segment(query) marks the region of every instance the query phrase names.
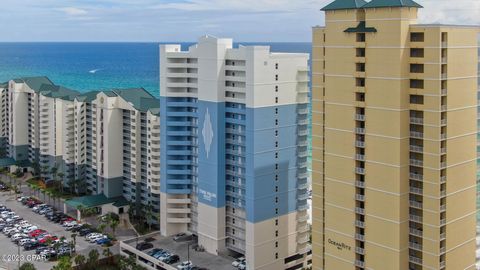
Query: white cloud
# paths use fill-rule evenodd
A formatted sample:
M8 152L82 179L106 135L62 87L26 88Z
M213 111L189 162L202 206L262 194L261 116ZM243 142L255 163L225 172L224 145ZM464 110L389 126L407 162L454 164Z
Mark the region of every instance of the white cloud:
M88 14L87 10L81 8L73 7L62 7L64 8L59 8L58 10L63 12L67 15L72 16L80 16Z
M307 9L314 8L319 9L323 3L329 2L324 0L298 0L294 1L290 0L228 0L230 1L222 0L189 0L184 2L177 2L173 3L171 2L155 5L154 7L158 9L173 9L187 11L211 11L220 10L243 11L263 12L284 11L294 11L302 9Z

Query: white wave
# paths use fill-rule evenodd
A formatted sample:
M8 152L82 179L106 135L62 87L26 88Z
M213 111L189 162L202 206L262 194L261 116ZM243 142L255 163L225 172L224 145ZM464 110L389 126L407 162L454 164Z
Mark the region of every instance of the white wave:
M90 70L89 73L94 74L99 71L103 69L92 69L94 70Z

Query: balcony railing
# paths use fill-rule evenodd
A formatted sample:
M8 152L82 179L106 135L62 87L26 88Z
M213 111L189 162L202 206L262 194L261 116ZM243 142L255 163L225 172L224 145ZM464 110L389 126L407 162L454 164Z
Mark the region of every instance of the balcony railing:
M356 147L364 148L365 146L365 142L361 141L356 141L355 144Z
M356 114L355 119L355 120L360 121L365 121L365 115L363 114Z
M422 208L422 203L417 201L411 200L410 199L409 204L410 206L416 208Z
M411 228L410 229L410 234L418 237L422 237L423 233L422 231L417 229Z
M359 207L355 207L355 212L358 214L364 215L365 214L365 210L364 209Z
M365 161L365 155L360 154L356 154L355 156L356 160L363 161Z
M356 200L364 202L362 201L365 201L365 196L360 194L356 194L355 196Z
M417 124L423 124L423 118L414 117L410 117L410 123Z
M410 146L410 151L415 152L423 152L423 146L411 145Z
M356 187L363 188L365 188L365 182L361 181L356 181L355 184L356 182Z
M419 258L414 256L409 256L409 261L413 263L421 265L422 263L422 259Z
M363 254L365 254L365 250L363 248L357 247L356 246L355 250L357 254L365 255Z
M415 131L411 131L410 134L411 137L414 138L419 138L419 139L423 138L423 133L421 132Z
M410 165L415 166L423 166L423 161L421 160L414 159L410 159Z
M365 240L365 236L361 234L356 233L355 235L355 239L360 241L364 241Z
M423 189L415 187L410 187L410 192L414 194L421 195L423 195Z
M409 217L411 221L418 222L422 222L423 218L422 220L422 217L412 214L410 214Z
M360 174L365 174L365 169L363 168L357 168L359 167L355 168L355 173Z
M422 245L418 243L410 242L409 243L409 247L413 249L420 250L421 252L422 248Z
M360 228L364 228L365 227L365 223L361 221L357 220L355 222L355 226Z
M423 180L423 176L422 174L414 173L410 173L410 179L422 181L420 180Z
M365 128L356 128L355 131L357 134L365 134Z

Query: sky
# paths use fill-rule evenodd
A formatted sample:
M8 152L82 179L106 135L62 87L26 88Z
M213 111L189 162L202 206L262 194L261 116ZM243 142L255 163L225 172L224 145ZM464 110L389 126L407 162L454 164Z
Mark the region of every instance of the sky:
M324 16L320 9L333 0L0 0L1 11L0 22L0 42L31 41L108 41L149 42L194 41L200 36L208 34L220 37L230 37L238 41L301 42L309 42L311 38L311 26L323 25ZM475 24L480 26L480 0L416 0L426 8L420 10L419 23Z

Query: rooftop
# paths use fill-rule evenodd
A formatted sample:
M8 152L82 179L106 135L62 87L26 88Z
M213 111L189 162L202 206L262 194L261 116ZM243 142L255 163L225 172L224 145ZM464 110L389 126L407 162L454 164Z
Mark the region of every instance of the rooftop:
M218 256L202 251L197 251L193 248L196 246L196 240L192 240L187 237L175 242L172 237L165 237L160 235L160 233L154 233L140 237L139 239L135 238L123 241L121 246L122 250L127 253L131 251L122 248L123 245L128 246L136 252L136 253L141 254L140 259L144 264L152 266L152 264L160 264L158 260L146 254L154 248L161 248L180 257L180 261L172 265L174 267L180 263L187 260L187 248L190 247L190 259L194 265L214 270L231 270L236 269L230 264L236 259L225 255ZM153 244L153 248L141 251L135 249L136 244L144 241L148 238L149 242Z
M30 88L36 92L40 91L41 87L44 85L54 85L54 84L48 77L44 76L41 76L37 77L26 77L15 79L13 80L17 83L23 83L27 84Z
M121 206L125 206L129 204L127 200L124 197L120 196L121 197L108 198L103 194L96 194L98 195L93 195L78 197L73 198L65 201L65 203L71 207L76 208L80 206L84 208L90 208L99 206L107 204L112 204L118 207Z
M361 7L367 3L366 1L362 0L336 0L321 9L322 11L335 10L355 9L361 8Z
M339 10L353 9L368 8L375 8L396 7L409 7L422 8L421 5L412 0L373 0L369 2L362 0L336 0L321 9L322 11Z
M409 7L422 8L424 7L412 0L373 0L361 7L364 8L375 8L394 7Z

